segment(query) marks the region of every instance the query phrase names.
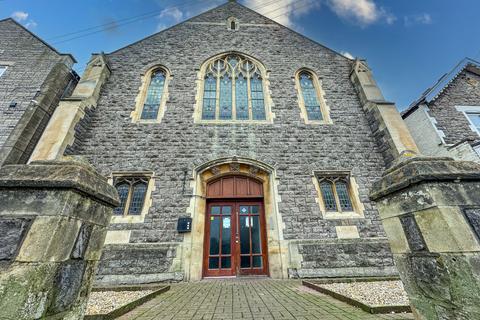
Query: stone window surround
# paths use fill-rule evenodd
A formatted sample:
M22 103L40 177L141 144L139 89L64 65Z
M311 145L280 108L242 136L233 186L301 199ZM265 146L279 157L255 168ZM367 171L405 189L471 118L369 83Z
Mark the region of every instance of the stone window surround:
M326 102L325 93L322 88L322 81L312 69L306 68L300 68L295 74L294 78L295 84L297 91L297 100L300 110L300 117L304 120L305 124L333 124L333 123L330 117L330 109ZM320 106L321 111L323 118L322 120L309 120L307 112L305 105L301 86L299 77L302 72L307 72L311 74L313 80Z
M478 134L480 137L480 132L478 128L473 124L469 116L468 115L469 113L473 113L480 114L480 106L455 106L456 110L462 112L463 114L466 118L469 124L470 129L474 132Z
M270 84L269 79L269 72L261 62L247 54L235 51L228 51L216 55L203 62L201 67L197 73L197 92L195 100L196 102L194 106L194 123L203 124L230 124L234 123L239 124L272 124L276 114L272 113L273 102L271 98L271 92L269 88ZM202 114L203 104L204 86L206 70L210 63L226 55L236 55L244 57L254 62L257 66L261 74L264 96L264 103L266 118L266 120L202 120Z
M239 30L239 20L237 18L233 17L229 17L226 22L227 24L227 29L233 31L235 31ZM235 24L235 28L233 30L231 27L232 22L236 23Z
M141 74L141 85L139 88L139 93L135 100L136 105L130 116L132 120L132 123L160 123L164 116L166 109L166 104L169 99L169 94L168 90L169 86L169 83L173 77L171 73L168 68L163 65L159 64L154 65L149 67L145 72ZM141 119L141 115L143 110L144 105L148 88L150 84L151 75L155 71L160 69L165 72L165 80L164 87L160 104L157 117L156 119Z
M359 188L354 177L352 176L350 171L344 170L320 170L313 172L312 179L314 185L317 193L317 197L315 199L319 206L323 218L330 220L353 219L364 219L364 206L360 199L358 190ZM318 182L318 178L327 177L340 177L338 176L345 177L348 182L348 190L350 197L352 203L353 211L335 212L327 211L324 203L319 181Z
M151 195L155 188L155 173L151 171L121 171L117 172L112 172L108 178L108 182L113 186L115 178L124 177L122 178L131 177L143 177L148 180L147 189L145 194L145 198L142 210L140 215L113 215L111 219L111 224L118 223L128 223L132 224L137 223L143 223L148 212L153 203Z

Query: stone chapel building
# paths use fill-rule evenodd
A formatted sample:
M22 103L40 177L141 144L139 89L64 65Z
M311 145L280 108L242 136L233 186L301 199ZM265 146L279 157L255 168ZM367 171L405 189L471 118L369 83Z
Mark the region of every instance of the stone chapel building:
M272 278L305 277L384 276L396 274L390 249L375 205L369 198L369 190L393 159L386 144L401 140L404 145L408 140L397 129L389 141L370 106L380 102L388 114L398 118L397 124L403 123L393 104L384 100L364 61L352 60L235 2L229 2L137 42L107 54L94 54L72 95L62 99L29 161L58 158L67 155L84 157L116 187L121 201L112 218L96 280L104 284L143 283L171 280L193 281L208 277L267 276Z

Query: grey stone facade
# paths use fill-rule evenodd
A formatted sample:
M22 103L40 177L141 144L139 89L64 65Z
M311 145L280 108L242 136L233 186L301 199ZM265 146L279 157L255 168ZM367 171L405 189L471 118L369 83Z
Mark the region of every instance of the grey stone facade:
M456 108L464 106L476 107L480 113L480 65L466 58L467 61L460 71L454 70L442 80L432 88L431 98L427 95L423 97L404 112L403 116L423 154L431 156L449 156L459 160L466 160L480 162L480 134L472 129L470 123L464 113ZM448 80L447 84L442 83Z
M470 129L470 125L467 119L462 113L455 109L455 106L480 106L480 75L472 72L466 69L440 94L438 98L431 102L429 105L431 116L435 118L437 122L437 128L445 133L445 142L448 144L455 144L463 140L468 139L480 141L480 136L475 132Z
M10 163L26 163L57 104L62 95L67 94L76 82L76 76L72 71L72 65L76 62L71 55L60 53L12 19L0 20L0 66L7 66L6 70L0 78L0 150L0 165Z
M112 72L102 90L97 108L88 115L89 120L81 125L82 131L68 153L84 156L104 175L109 176L112 172L133 171L153 171L155 175L155 189L152 194L152 205L143 223L110 225L110 230L131 230L128 244L106 246L98 275L100 279L126 274L132 275L163 274L174 271L184 272L181 267L173 271L174 260L182 253L170 247L182 244L184 237L176 231L177 218L187 214L192 194L191 173L198 164L224 157L239 156L261 161L275 168L278 181L279 211L283 225L283 236L286 241L296 241L301 247L298 253L302 256L297 272L306 276L326 275L322 270L328 268L334 270L327 275L337 276L345 275L344 268L359 270L356 274L392 274L393 263L375 205L367 198L373 181L379 179L384 168L384 161L350 77L353 61L235 3L228 3L206 13L126 47L106 55ZM274 117L273 124L208 124L194 123L193 117L197 91L197 72L204 61L215 55L233 50L249 55L261 61L268 69ZM359 198L364 207L364 218L328 220L322 218L312 177L315 170L350 170L358 185ZM169 84L169 97L162 123L149 124L132 123L130 116L141 85L141 75L150 67L159 64L171 70L173 78ZM306 125L300 115L294 78L295 72L304 67L310 68L320 76L333 125ZM344 240L337 239L336 226L357 226L360 237L346 245ZM228 30L225 21L232 16L239 20L239 29L235 31Z

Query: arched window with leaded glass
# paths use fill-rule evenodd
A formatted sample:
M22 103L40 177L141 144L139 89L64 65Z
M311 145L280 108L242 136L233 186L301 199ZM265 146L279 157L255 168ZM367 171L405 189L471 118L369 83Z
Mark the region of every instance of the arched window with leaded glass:
M320 191L324 207L326 211L335 212L350 212L354 210L354 207L353 207L350 189L348 184L349 182L347 177L340 177L331 176L327 177L318 177L319 181Z
M317 76L311 70L303 69L297 72L296 79L299 99L298 100L302 116L306 123L330 123L329 111L324 99L320 82Z
M165 68L156 66L149 69L142 78L142 85L140 89L140 93L137 99L137 105L135 110L132 114L132 120L135 122L160 122L163 116L168 92L168 87L169 73Z
M253 59L237 53L223 55L207 61L202 68L202 89L201 108L199 108L199 120L204 121L263 122L270 120L268 101L265 79L266 75L265 68L258 62Z
M120 203L119 207L114 209L114 215L140 215L144 206L147 192L148 182L148 178L138 177L122 177L117 179L115 183L115 187L119 195Z

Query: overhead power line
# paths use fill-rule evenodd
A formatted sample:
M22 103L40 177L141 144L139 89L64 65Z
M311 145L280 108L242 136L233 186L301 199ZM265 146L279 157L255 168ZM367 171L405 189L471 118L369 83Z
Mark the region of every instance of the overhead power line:
M106 31L115 29L123 26L155 17L162 12L166 12L186 6L192 3L199 3L206 4L215 0L196 0L194 1L188 1L160 10L153 11L128 18L124 18L119 20L100 25L90 27L50 38L48 39L54 39L63 38L79 34L80 35L54 42L51 44L60 44ZM312 4L315 1L305 0L300 0L299 2L307 1L304 5L293 8L285 12L270 18L273 19L292 13L297 10L302 9ZM292 7L291 3L287 4L261 14L265 16L284 8ZM257 10L277 2L277 0L273 0L251 8L251 10ZM103 28L99 30L95 30L95 29ZM95 31L87 32L91 30Z

